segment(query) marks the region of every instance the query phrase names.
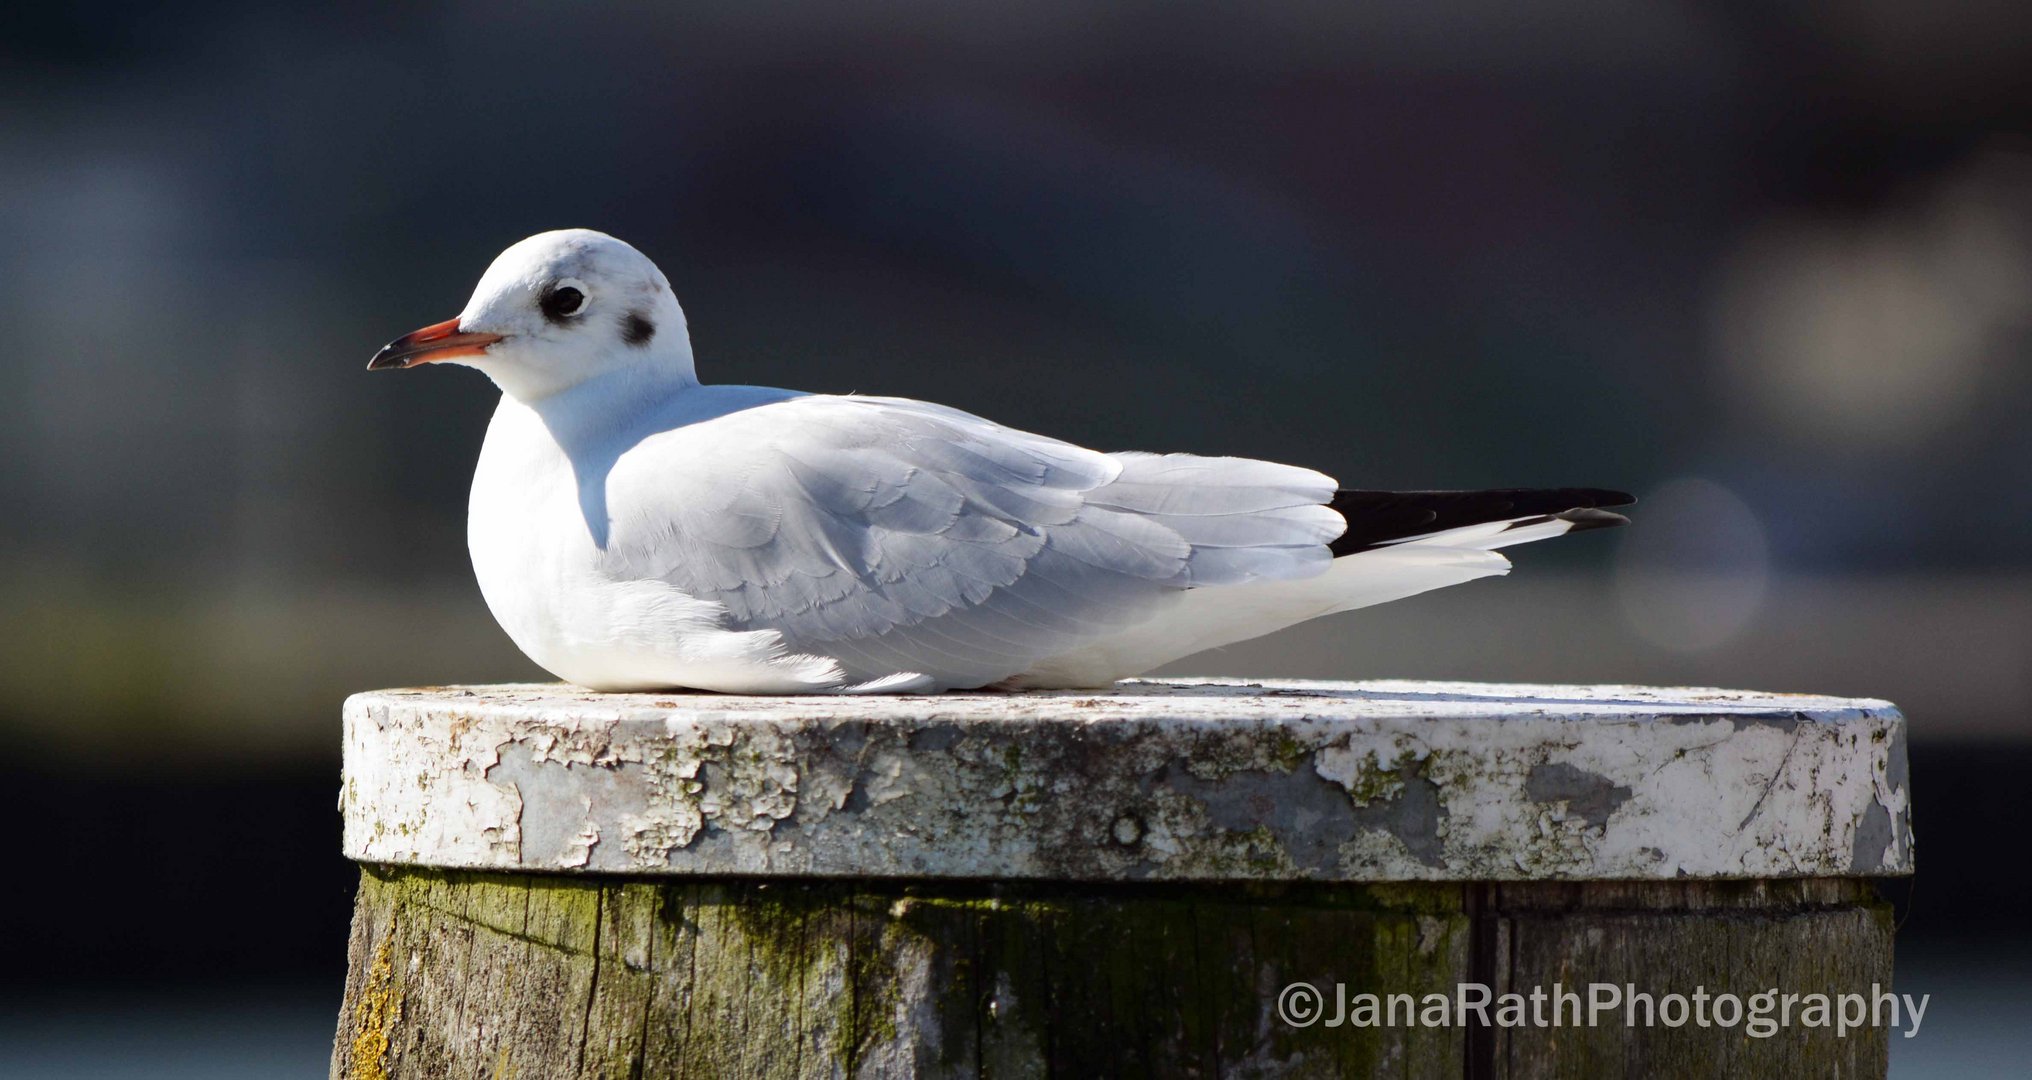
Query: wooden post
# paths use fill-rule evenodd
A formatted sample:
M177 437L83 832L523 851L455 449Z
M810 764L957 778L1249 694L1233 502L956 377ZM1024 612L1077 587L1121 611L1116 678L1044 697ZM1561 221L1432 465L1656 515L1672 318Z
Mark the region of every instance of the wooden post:
M1883 1075L1888 1027L1811 1026L1812 996L1890 991L1892 926L1870 879L1912 872L1903 718L1886 702L1704 690L1413 683L1129 682L1111 692L875 698L595 695L556 685L434 688L358 694L345 707L345 851L363 866L332 1072L335 1077L1288 1076ZM1748 1020L1764 990L1797 995L1783 1027L1763 1037ZM1596 1010L1591 983L1654 1002ZM1551 997L1516 1024L1500 995ZM1703 1025L1671 1011L1698 994ZM1392 1011L1363 1022L1364 993Z

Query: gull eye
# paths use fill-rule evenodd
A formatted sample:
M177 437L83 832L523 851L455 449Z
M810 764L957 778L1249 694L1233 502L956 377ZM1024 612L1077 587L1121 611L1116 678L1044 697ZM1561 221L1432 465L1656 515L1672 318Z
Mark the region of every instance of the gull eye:
M539 301L539 308L547 319L554 322L580 314L586 307L586 295L581 285L571 278L555 284L543 293Z

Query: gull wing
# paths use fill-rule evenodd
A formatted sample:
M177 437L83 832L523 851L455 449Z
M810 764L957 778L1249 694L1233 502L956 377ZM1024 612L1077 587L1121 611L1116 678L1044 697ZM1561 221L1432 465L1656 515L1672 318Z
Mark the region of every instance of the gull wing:
M724 605L730 629L778 631L791 651L834 657L855 682L914 673L936 688L986 685L1134 624L1156 618L1187 589L1320 575L1346 523L1330 506L1334 481L1311 470L1246 459L1100 452L1004 427L957 410L894 398L812 395L774 402L661 432L623 453L605 480L610 527L607 571L617 576L660 580L691 596Z

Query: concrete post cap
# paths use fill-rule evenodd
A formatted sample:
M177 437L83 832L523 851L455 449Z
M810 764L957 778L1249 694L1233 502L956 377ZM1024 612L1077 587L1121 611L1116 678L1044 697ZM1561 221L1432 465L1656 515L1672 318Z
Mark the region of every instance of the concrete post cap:
M747 697L701 694L595 694L559 684L439 687L359 693L345 704L344 850L359 861L521 872L1119 881L1453 881L1855 877L1909 875L1913 858L1903 716L1887 701L1723 690L1418 682L1183 679L1124 683L1109 691L883 697Z

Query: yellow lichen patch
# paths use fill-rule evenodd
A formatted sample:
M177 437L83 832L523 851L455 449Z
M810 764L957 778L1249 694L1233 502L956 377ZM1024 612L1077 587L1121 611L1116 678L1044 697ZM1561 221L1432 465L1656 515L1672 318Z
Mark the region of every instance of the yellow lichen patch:
M389 1035L400 1015L401 995L392 987L393 977L391 958L393 941L392 934L381 942L369 971L367 982L356 1007L355 1034L352 1045L352 1075L360 1080L385 1080L388 1076L385 1059L390 1043Z

